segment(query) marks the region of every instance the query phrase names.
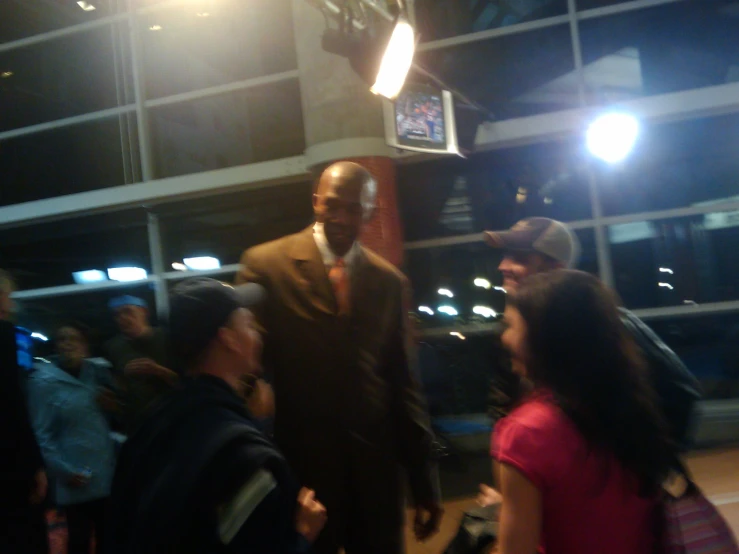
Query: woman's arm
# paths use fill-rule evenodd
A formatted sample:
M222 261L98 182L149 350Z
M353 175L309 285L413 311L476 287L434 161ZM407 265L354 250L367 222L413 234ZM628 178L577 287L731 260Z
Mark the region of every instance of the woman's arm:
M511 465L500 463L499 468L500 481L499 483L503 499L501 507L498 542L499 554L534 554L539 546L542 520L542 503L541 494L538 488L520 472Z

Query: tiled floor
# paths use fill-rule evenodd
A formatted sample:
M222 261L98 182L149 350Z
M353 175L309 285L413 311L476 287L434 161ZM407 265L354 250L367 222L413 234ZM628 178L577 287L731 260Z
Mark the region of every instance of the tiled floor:
M733 528L735 534L739 535L739 449L733 449L706 451L695 453L689 456L688 463L695 480L709 498L714 502ZM446 512L440 534L426 544L416 544L409 529L407 533L408 554L441 554L444 547L453 536L464 510L472 504L474 496L451 499L444 504Z

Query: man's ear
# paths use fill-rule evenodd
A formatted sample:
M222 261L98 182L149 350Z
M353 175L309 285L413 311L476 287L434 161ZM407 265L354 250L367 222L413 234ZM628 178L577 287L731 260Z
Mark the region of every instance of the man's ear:
M234 351L238 350L238 344L235 335L232 330L225 326L218 329L217 339L223 344L223 346L229 350Z

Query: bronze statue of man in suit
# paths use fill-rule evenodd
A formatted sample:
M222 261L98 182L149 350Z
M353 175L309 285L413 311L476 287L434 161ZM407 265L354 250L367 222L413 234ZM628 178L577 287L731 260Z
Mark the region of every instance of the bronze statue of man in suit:
M275 388L275 439L304 486L314 488L317 497L327 508L328 522L313 549L320 554L337 554L342 546L347 554L399 554L403 552L404 482L408 481L416 508L415 533L421 541L437 532L442 513L435 466L431 458L433 439L424 400L410 370L405 347L405 318L403 297L407 287L406 278L395 267L357 242L364 223L371 217L375 207L376 181L364 167L350 162L338 162L324 170L312 197L316 223L302 232L245 251L238 282L257 282L267 289L269 297L259 318L265 341L264 364Z

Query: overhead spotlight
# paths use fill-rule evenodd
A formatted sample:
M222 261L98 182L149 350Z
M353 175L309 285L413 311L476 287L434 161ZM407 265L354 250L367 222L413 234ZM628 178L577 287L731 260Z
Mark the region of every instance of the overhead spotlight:
M78 1L77 4L80 8L87 12L96 10L95 6L85 1Z
M487 290L491 288L491 284L487 279L481 278L475 278L474 281L474 285L477 287L483 288Z
M13 76L14 75L13 71L5 71L0 73L0 78L9 78Z
M82 270L84 271L73 272L73 278L76 284L87 284L91 283L104 281L108 280L108 277L104 271L98 270Z
M434 315L434 311L429 307L427 306L419 306L418 309L419 312L425 313L429 315Z
M173 270L180 271L187 271L188 268L185 264L177 262L173 262L171 265Z
M197 17L204 18L210 17L210 13L208 12L199 12L195 15L197 15Z
M39 340L43 342L48 342L48 337L42 334L43 333L34 332L30 334L32 338Z
M491 308L486 306L474 306L472 312L485 318L493 318L497 317L497 312Z
M454 294L449 289L443 288L441 288L437 291L439 295L445 296L449 298L453 298Z
M458 332L454 331L449 333L451 334L450 335L458 338L461 340L466 340L466 337L462 334Z
M213 270L221 268L221 263L216 257L204 256L202 257L192 257L183 259L184 264L188 269L195 270Z
M145 269L137 267L120 267L116 268L109 268L107 271L109 279L114 281L125 282L129 282L138 281L146 279L148 275Z
M452 306L446 305L442 305L437 308L437 311L446 315L451 316L456 316L458 315L458 311L454 308Z
M507 294L507 292L505 288L500 286L495 286L494 289L496 291L501 292L505 294Z
M615 112L602 115L590 124L586 134L587 147L592 154L600 159L609 163L617 163L626 158L633 148L639 133L639 124L636 118L629 114Z
M663 282L659 282L658 285L659 287L666 288L670 290L674 290L674 288L671 284Z
M163 29L162 25L156 24L149 27L150 32L151 31L159 31Z
M383 55L382 60L375 84L370 89L372 93L385 97L391 100L395 99L402 89L412 64L415 51L415 34L413 28L407 19L401 15L398 19L390 39Z
M674 274L674 272L672 269L663 267L659 267L659 272L663 273Z

